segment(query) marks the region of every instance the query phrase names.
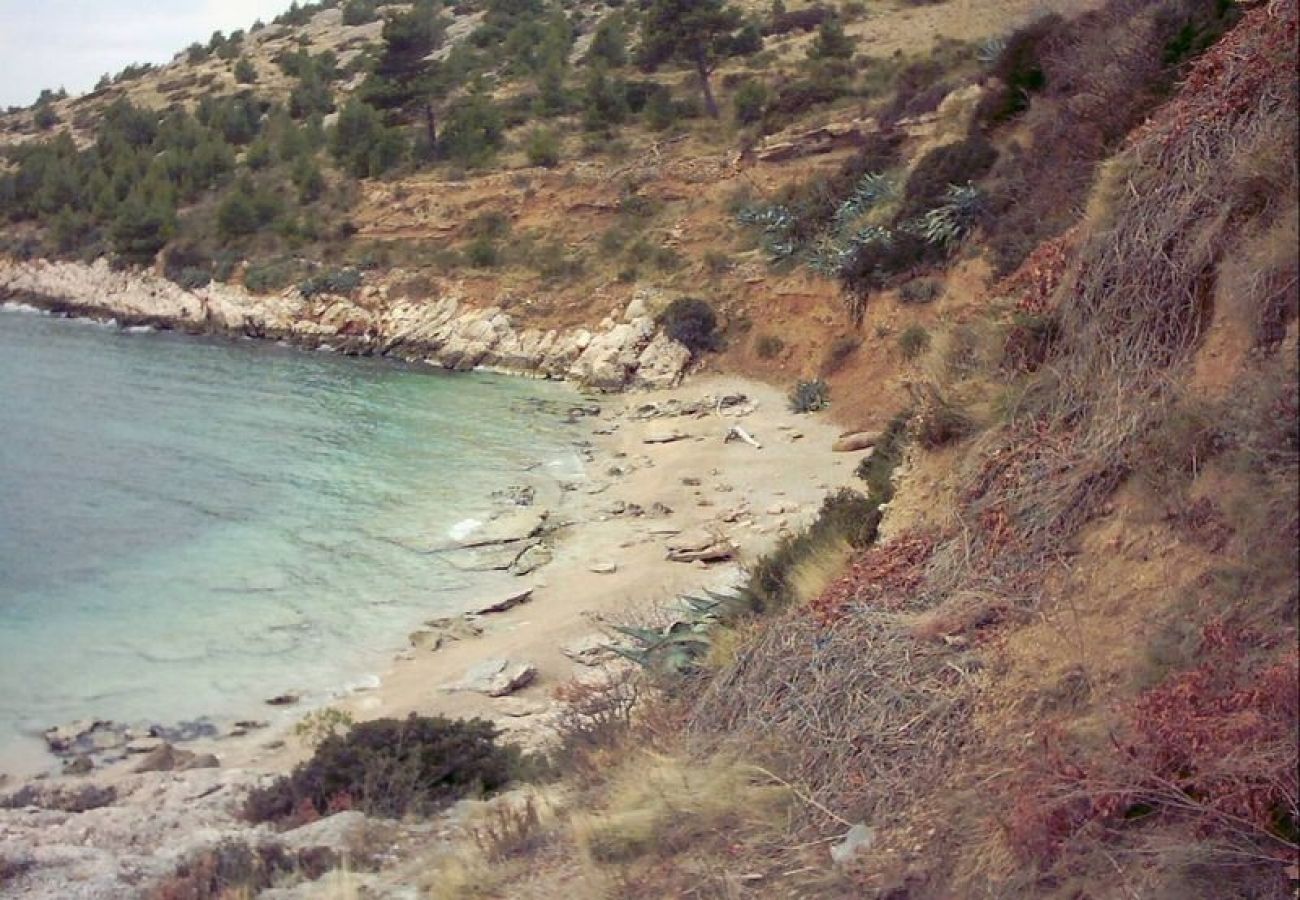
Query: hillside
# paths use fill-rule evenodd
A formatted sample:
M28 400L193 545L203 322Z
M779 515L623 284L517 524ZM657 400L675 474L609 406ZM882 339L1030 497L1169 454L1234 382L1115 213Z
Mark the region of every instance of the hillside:
M340 896L555 897L1289 897L1300 882L1300 630L1300 414L1297 4L1177 0L1035 3L742 4L710 46L716 119L688 59L652 53L654 4L486 2L382 7L388 28L363 3L319 4L157 70L0 118L7 151L0 293L75 312L114 313L81 298L111 277L127 312L178 327L273 336L467 367L484 364L576 379L601 388L674 383L684 372L719 371L773 382L860 437L859 489L829 496L811 527L750 564L743 587L619 622L633 665L556 691L566 708L545 774L448 826L444 841L406 848L395 866L334 873ZM412 95L391 105L375 75L405 26L438 21ZM217 864L207 857L180 871L158 897L213 897L268 884L202 876ZM337 810L338 793L315 802L314 816ZM235 82L241 59L257 80Z

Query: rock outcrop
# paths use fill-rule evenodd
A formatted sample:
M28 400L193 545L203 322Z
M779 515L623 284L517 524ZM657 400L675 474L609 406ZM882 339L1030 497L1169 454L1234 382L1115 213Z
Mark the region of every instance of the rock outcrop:
M521 328L500 307L473 308L456 297L452 287L441 297L392 300L383 286L364 286L355 298L325 295L308 297L291 288L277 295L253 295L239 286L215 283L190 291L154 274L136 271L116 272L102 259L92 264L38 260L24 262L0 261L0 300L23 302L60 314L116 321L123 325L283 340L311 348L329 347L346 353L391 355L458 371L478 368L536 377L571 380L589 388L607 391L670 387L680 381L690 361L690 350L656 330L649 303L631 312L644 313L619 322L605 320L595 332L581 327L566 330Z

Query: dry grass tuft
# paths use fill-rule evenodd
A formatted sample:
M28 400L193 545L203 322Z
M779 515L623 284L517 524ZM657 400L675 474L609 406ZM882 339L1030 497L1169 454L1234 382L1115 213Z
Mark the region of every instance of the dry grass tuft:
M611 783L602 810L573 816L572 834L583 856L597 864L625 863L648 855L667 856L688 850L701 839L743 829L751 831L784 821L792 799L790 792L750 767L718 757L699 763L684 758L646 754L627 762Z

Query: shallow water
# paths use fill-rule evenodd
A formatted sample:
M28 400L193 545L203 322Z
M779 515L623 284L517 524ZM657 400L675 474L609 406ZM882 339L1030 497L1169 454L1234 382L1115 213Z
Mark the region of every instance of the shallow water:
M422 368L273 346L134 332L0 308L0 768L30 754L40 729L88 715L140 723L267 714L260 700L288 689L318 697L383 668L412 625L453 607L479 576L456 571L439 554L427 552L467 519L486 517L492 491L539 478L577 477L581 467L570 441L580 436L555 413L574 395L563 386L481 374L449 375Z

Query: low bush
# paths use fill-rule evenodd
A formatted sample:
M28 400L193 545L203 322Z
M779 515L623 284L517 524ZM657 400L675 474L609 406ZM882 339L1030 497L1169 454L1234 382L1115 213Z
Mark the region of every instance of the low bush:
M974 424L970 417L952 402L935 394L909 423L909 434L918 444L928 450L934 450L960 439L973 431Z
M535 128L528 135L525 146L525 152L531 165L552 168L558 165L560 161L560 140L558 134L553 130L541 128Z
M743 83L737 91L733 99L733 104L736 121L740 124L745 125L756 123L762 119L769 95L767 88L760 81L750 80Z
M792 411L798 413L808 413L822 410L830 406L830 389L824 380L801 380L796 383L789 396L789 404Z
M309 298L324 294L344 296L349 296L359 288L362 282L361 273L355 269L341 269L315 274L299 283L298 288L303 296Z
M465 256L470 265L476 268L495 268L500 262L500 250L497 244L491 236L486 234L481 234L468 244L465 251Z
M1041 18L1017 30L1006 40L991 67L991 73L997 80L981 99L975 113L975 121L987 125L996 125L1015 117L1029 106L1030 95L1043 89L1047 83L1041 57L1043 44L1064 27L1064 21L1059 15L1053 14Z
M882 505L892 500L894 490L892 480L894 470L901 461L909 436L910 411L904 411L895 415L886 427L871 453L862 459L854 474L865 482L870 499Z
M899 221L923 214L942 203L949 188L966 184L984 176L997 160L997 151L988 140L979 134L973 134L962 140L935 148L924 155L915 165L905 184L903 206L899 213Z
M720 343L717 327L717 318L712 306L702 299L683 297L675 300L658 316L657 323L667 336L682 344L694 353L717 350Z
M911 325L899 335L898 344L905 360L913 360L920 356L930 345L931 340L929 332L921 325Z
M516 750L498 745L496 727L484 720L451 720L441 717L421 717L413 714L404 720L382 719L361 723L346 733L328 736L319 744L312 758L270 785L251 792L244 809L245 818L254 822L286 822L297 816L325 815L332 810L356 808L372 815L398 817L408 813L428 813L459 797L493 791L507 784L519 756Z
M253 293L261 294L277 292L295 281L301 270L301 266L294 261L281 259L250 264L245 271L243 282L246 289Z
M898 298L901 303L912 305L918 305L932 302L943 294L943 283L937 279L919 278L907 282L899 289Z
M780 337L773 335L764 335L759 337L756 343L756 351L758 356L763 359L773 359L780 355L786 346L784 341Z
M856 335L843 335L834 342L827 351L820 368L820 374L824 377L832 375L840 370L857 351L861 345L861 338Z
M750 570L743 593L758 613L769 612L784 607L800 598L800 569L817 563L818 557L845 546L855 549L865 548L875 541L881 516L878 502L852 489L843 488L826 497L813 524L799 534L783 538L772 552L758 560Z

